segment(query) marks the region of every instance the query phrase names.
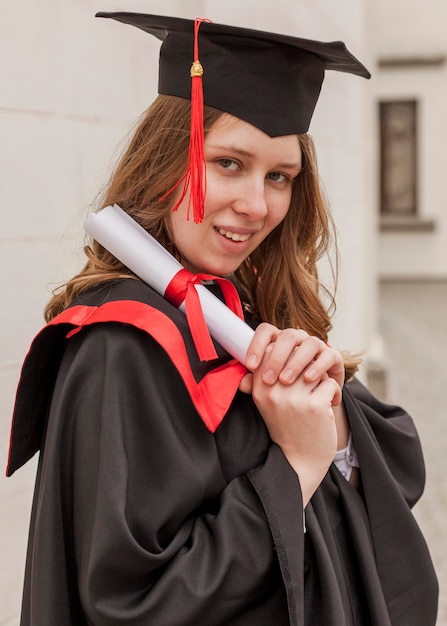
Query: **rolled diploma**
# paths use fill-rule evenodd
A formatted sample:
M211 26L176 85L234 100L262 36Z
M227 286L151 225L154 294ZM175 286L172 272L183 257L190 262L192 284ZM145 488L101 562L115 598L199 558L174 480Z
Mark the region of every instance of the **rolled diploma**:
M163 296L168 285L174 276L183 266L151 235L117 205L105 207L98 213L89 213L85 223L85 231L146 283ZM227 352L241 363L245 364L247 350L254 333L252 329L203 285L195 285L198 293L204 317L211 335ZM184 302L179 308L184 312Z

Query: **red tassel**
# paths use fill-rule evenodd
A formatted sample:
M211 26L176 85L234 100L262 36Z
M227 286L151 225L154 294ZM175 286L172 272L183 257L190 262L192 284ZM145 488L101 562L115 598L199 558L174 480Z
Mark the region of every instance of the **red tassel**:
M192 203L194 220L195 224L203 221L204 213L204 205L206 190L206 168L204 154L203 99L203 86L202 82L203 68L199 60L198 43L198 35L200 24L204 21L210 21L203 18L196 18L194 24L194 61L191 68L191 113L190 140L187 169L185 175L159 200L163 200L184 181L184 186L180 197L173 210L177 210L189 190L190 194L187 211L188 220Z

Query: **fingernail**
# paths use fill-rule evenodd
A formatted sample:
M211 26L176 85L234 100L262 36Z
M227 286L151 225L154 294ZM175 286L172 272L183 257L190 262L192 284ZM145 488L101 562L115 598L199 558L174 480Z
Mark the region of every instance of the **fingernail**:
M249 369L252 369L256 367L257 365L257 359L256 355L252 354L250 354L247 359L246 364Z
M263 376L263 380L268 384L272 384L275 382L276 378L275 372L274 371L270 369L265 372Z
M280 374L281 379L286 381L291 382L293 381L296 375L296 373L294 369L290 368Z
M306 377L311 380L313 380L317 377L317 373L315 369L312 369L306 372Z

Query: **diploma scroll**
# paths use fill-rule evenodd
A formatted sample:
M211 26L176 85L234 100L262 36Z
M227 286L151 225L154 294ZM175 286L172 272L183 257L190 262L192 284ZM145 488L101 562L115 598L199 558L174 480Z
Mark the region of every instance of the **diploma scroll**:
M141 279L161 295L164 296L167 287L177 272L182 269L182 265L154 238L117 205L105 207L98 213L89 213L85 225L85 230L90 235ZM195 285L199 297L203 315L211 335L229 354L244 365L248 346L255 332L203 285ZM184 312L184 302L179 308Z

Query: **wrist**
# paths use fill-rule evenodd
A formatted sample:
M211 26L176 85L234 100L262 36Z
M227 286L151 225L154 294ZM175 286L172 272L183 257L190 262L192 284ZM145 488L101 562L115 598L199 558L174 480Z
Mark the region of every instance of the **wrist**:
M298 477L301 489L303 502L303 508L305 508L326 475L330 466L331 462L316 462L315 459L304 458L299 456L290 457L285 453L286 458Z

